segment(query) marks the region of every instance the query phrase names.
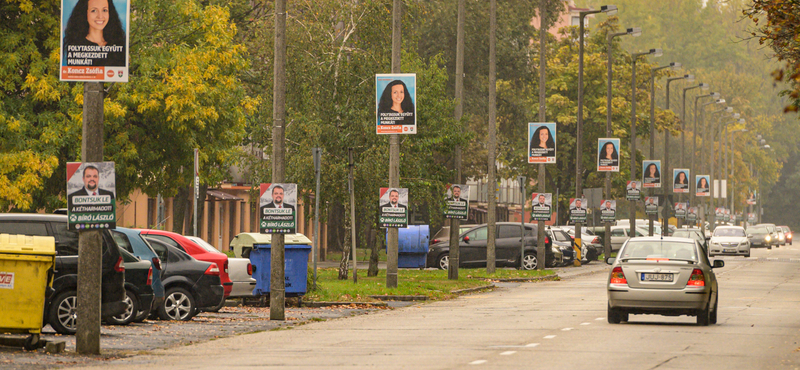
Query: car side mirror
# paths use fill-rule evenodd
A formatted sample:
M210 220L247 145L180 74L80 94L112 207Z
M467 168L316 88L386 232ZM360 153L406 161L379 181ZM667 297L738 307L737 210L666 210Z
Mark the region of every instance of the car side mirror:
M711 239L711 236L705 236L705 240L707 241Z
M605 260L608 265L612 265L615 261L617 259L613 257L609 257L605 259Z
M468 243L470 239L469 236L465 236L463 239L464 242Z
M720 268L724 267L725 263L724 260L714 260L712 268Z
M749 239L753 238L753 235L751 234L747 234L747 238Z

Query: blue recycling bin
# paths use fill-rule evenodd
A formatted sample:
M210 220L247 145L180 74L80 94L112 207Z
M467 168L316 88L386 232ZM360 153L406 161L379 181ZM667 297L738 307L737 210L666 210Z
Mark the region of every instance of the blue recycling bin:
M285 296L290 297L303 296L307 290L307 276L308 256L311 250L311 245L293 244L287 244L285 247ZM256 286L253 293L256 296L264 295L270 293L271 267L271 244L254 244L249 257L252 265L256 268L252 276L256 281Z
M410 225L406 228L398 228L398 268L424 268L426 264L426 260L429 249L429 240L430 234L428 225Z

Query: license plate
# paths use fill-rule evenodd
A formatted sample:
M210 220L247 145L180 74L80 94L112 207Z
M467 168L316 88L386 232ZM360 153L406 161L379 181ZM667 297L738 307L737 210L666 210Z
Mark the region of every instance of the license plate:
M673 282L673 274L669 273L641 273L641 281L650 281L669 282Z
M724 249L723 253L735 253L738 251L735 249Z

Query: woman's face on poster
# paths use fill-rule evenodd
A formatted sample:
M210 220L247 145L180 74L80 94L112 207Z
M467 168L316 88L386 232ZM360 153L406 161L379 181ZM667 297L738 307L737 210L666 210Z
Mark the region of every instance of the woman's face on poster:
M109 8L107 0L89 0L88 3L87 20L90 28L95 30L102 31L107 24L109 19Z
M707 180L705 178L701 178L700 181L701 187L705 188L706 186L707 188Z
M547 129L545 128L540 128L538 136L539 136L540 146L542 147L546 147L546 142L547 142L549 138L549 134Z
M605 151L606 157L610 158L613 154L614 150L614 148L613 144L609 143L608 142L605 146Z
M680 172L678 175L678 182L680 183L684 183L686 179L686 176L684 172Z
M655 177L656 169L656 168L655 164L650 164L648 167L648 171L649 177Z
M391 95L393 103L397 104L397 105L401 104L405 97L405 93L404 88L402 84L398 84L393 86L392 85Z

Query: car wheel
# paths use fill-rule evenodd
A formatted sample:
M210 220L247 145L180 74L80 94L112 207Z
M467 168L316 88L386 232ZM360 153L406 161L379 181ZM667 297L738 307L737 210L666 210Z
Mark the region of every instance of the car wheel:
M77 295L76 291L65 291L56 296L56 297L51 304L48 316L48 322L58 334L73 335L77 332L76 322L77 316Z
M610 302L608 305L608 314L607 312L608 323L613 324L618 324L621 322L621 318L619 313L617 309L613 309L610 305Z
M771 250L772 248L772 246L770 246L766 249Z
M148 317L151 311L147 310L143 310L145 311L139 311L132 321L132 322L137 323L141 323L145 321Z
M582 263L584 264L588 264L592 261L594 256L590 256L590 252L586 246L583 246L581 250L582 259Z
M189 321L195 314L196 307L194 298L189 292L182 288L176 288L171 288L167 291L164 302L159 307L159 315L161 319L166 320Z
M449 254L441 254L437 260L437 265L438 269L443 270L448 270L449 266Z
M696 321L698 326L707 326L709 325L711 313L710 312L710 301L709 304L703 309L698 310L697 315L697 319Z
M718 309L718 294L715 298L715 301L713 311L711 311L709 321L710 324L715 324L717 323Z
M536 255L534 254L525 254L523 258L523 261L522 266L524 270L535 270L538 266L538 260Z
M130 290L126 290L126 295L122 302L127 306L124 312L116 316L110 317L105 320L108 324L117 325L126 325L131 323L135 318L139 312L139 302L136 296Z

